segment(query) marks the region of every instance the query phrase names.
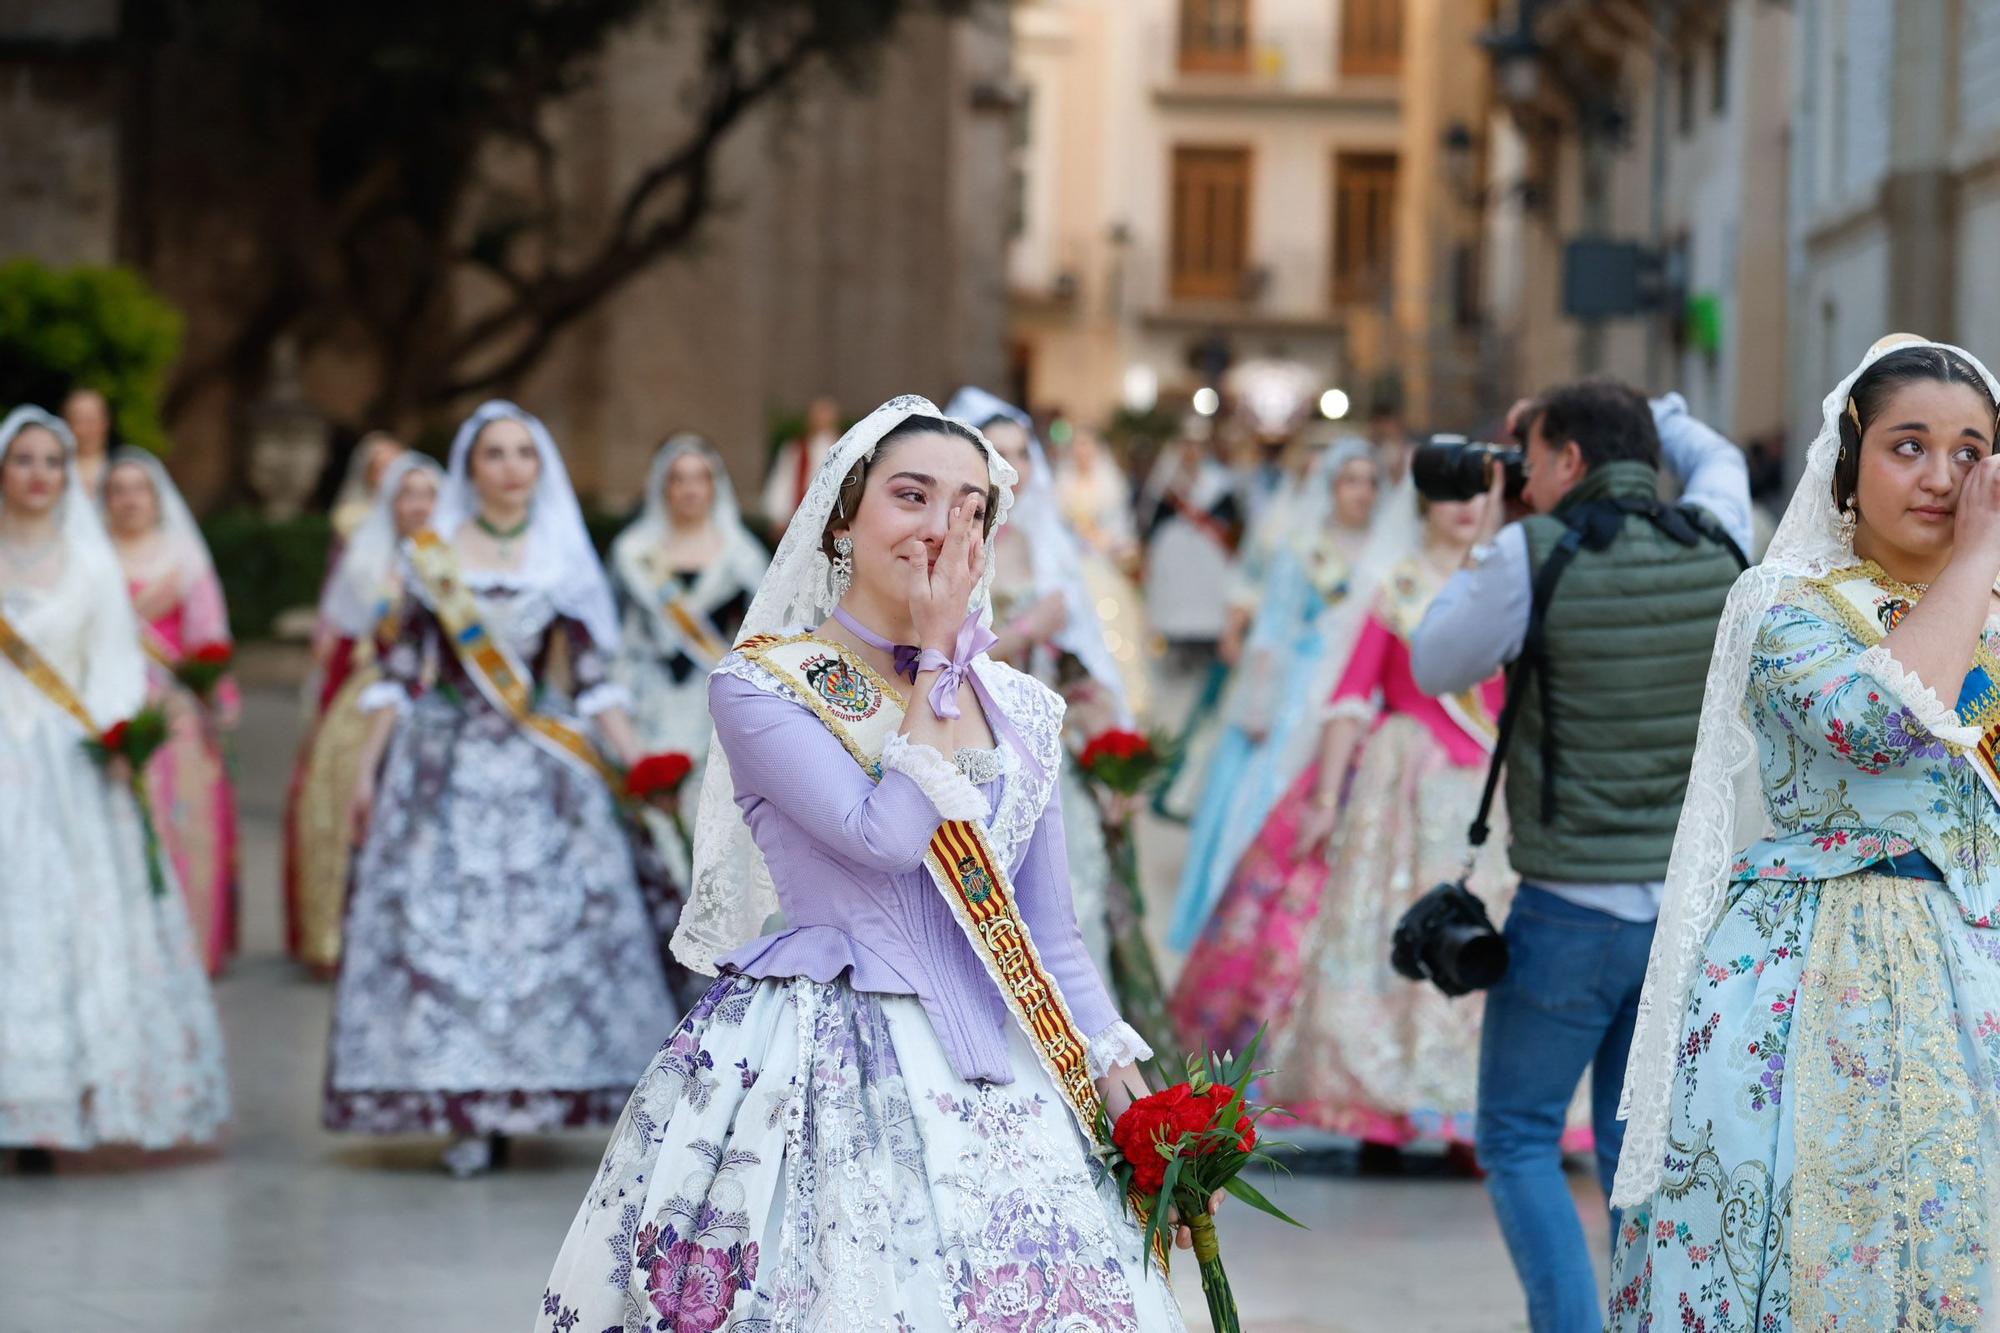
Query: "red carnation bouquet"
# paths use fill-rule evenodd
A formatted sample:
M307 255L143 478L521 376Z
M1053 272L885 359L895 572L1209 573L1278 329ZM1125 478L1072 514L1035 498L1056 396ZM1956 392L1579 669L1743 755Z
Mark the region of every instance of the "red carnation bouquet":
M670 816L683 845L692 849L679 807L679 792L694 769L692 756L682 752L664 752L642 757L625 774L625 794L631 800L647 802L664 809Z
M168 738L168 723L164 713L155 706L147 705L131 718L115 724L100 734L84 741L85 749L104 766L122 760L125 764L144 836L150 886L155 896L163 896L166 890L159 838L153 821L144 773L147 763Z
M1142 793L1158 778L1168 762L1168 745L1135 731L1124 729L1109 729L1092 737L1078 755L1078 762L1089 776L1115 794L1133 797Z
M1267 1072L1252 1068L1264 1034L1261 1029L1242 1055L1187 1057L1187 1080L1134 1102L1114 1123L1100 1110L1099 1139L1115 1145L1108 1164L1125 1197L1143 1203L1147 1251L1161 1255L1172 1209L1191 1232L1204 1295L1215 1333L1241 1333L1241 1321L1221 1256L1210 1200L1220 1190L1290 1225L1301 1226L1241 1176L1244 1168L1256 1162L1278 1169L1269 1144L1260 1146L1257 1122L1276 1108L1248 1103L1244 1089Z
M218 641L197 646L174 666L174 674L181 683L205 701L211 699L216 688L231 667L233 660L233 648L228 642Z
M1172 759L1171 742L1126 729L1110 729L1093 736L1077 756L1078 767L1111 796L1099 805L1104 839L1113 874L1107 888L1106 914L1110 928L1110 979L1127 1019L1157 1051L1180 1049L1166 1005L1164 987L1144 932L1144 898L1132 825L1139 798L1166 776Z

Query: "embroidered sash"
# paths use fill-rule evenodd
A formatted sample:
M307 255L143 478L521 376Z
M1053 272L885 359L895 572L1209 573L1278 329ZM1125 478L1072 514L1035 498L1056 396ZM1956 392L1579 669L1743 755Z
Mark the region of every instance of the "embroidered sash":
M532 677L509 647L490 633L481 621L475 596L459 576L454 552L435 532L427 528L411 538L411 562L444 629L448 644L483 696L510 719L536 746L579 769L597 776L615 793L622 790L622 779L582 732L563 720L535 711L531 691Z
M1095 1142L1102 1103L1087 1066L1088 1042L1040 956L1021 914L1011 880L978 821L950 820L933 835L924 864L1039 1058L1088 1138ZM738 646L743 654L792 688L873 779L881 779L880 754L902 723L905 711L895 691L879 675L842 646L807 635L755 637Z
M1871 647L1881 643L1915 604L1920 592L1886 580L1877 566L1863 565L1833 572L1811 583L1827 595L1848 630ZM1996 802L2000 802L2000 661L1981 638L1974 652L1973 663L1965 677L1954 708L1962 725L1978 728L1982 738L1973 753L1976 771Z
M38 689L51 701L77 721L89 737L97 737L99 729L76 693L4 616L0 613L0 652Z

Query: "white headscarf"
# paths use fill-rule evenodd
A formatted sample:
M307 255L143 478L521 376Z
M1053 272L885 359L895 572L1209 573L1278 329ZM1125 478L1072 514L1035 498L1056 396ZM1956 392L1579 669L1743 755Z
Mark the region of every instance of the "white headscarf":
M59 525L65 560L90 587L94 613L124 622L97 637L85 680L70 682L100 729L134 714L143 703L146 691L146 667L136 617L132 609L120 563L93 504L83 490L76 466L76 443L69 426L59 417L34 406L14 408L0 424L0 466L4 462L15 439L29 426L43 426L60 440L65 456L65 490L59 501ZM0 514L4 514L4 499L0 499Z
M715 975L719 960L755 938L779 904L770 872L736 804L731 766L718 737L711 744L700 795L694 842L693 886L671 946L675 959L696 971ZM944 414L925 397L906 395L891 399L862 419L837 441L815 474L748 611L740 632L744 638L820 625L836 606L829 584L830 563L821 546L824 532L834 512L839 487L856 464L873 456L883 437L910 417L944 418ZM1008 521L1017 473L971 423L960 423L972 430L986 456L989 478L998 493L993 527ZM991 561L968 608L990 619Z
M1350 565L1347 592L1339 604L1322 613L1315 628L1322 650L1302 698L1315 715L1325 706L1343 676L1365 619L1374 610L1378 593L1391 571L1421 550L1424 537L1424 522L1413 482L1407 477L1400 483L1384 486L1378 497L1364 545ZM1342 469L1350 462L1373 459L1372 446L1364 439L1350 435L1332 444L1315 462L1298 512L1312 525L1301 536L1319 533L1334 521L1333 488ZM1320 726L1293 727L1282 752L1271 756L1284 787L1311 763L1321 744ZM1253 624L1250 643L1259 644L1268 614L1279 611L1267 598ZM1281 554L1280 562L1298 558Z
M442 485L444 470L436 461L419 453L405 452L390 462L364 518L348 540L321 597L320 612L322 621L346 638L371 633L382 616L384 594L393 579L395 557L402 539L396 524L394 508L405 480L413 473L423 472Z
M639 558L661 547L675 532L675 523L665 499L666 482L676 461L691 454L705 462L713 482L713 498L707 522L722 538L723 547L702 571L688 600L705 613L709 608L704 586L756 588L769 562L764 547L745 526L729 474L722 459L702 436L686 431L671 437L657 450L649 470L641 513L614 541L611 552L613 567L660 622L665 643L677 639L682 632L662 615L653 590L646 588Z
M1065 626L1052 637L1057 647L1075 657L1096 684L1110 696L1122 718L1131 720L1124 677L1104 638L1102 621L1083 577L1083 550L1063 517L1053 470L1028 413L983 389L967 385L955 394L945 409L950 417L981 426L998 418L1014 422L1027 437L1032 473L1017 492L1011 524L1028 544L1037 598L1059 592L1066 610Z
M485 425L508 418L524 424L536 446L541 463L538 485L531 503L524 574L549 595L558 612L583 623L597 648L608 654L617 651L619 636L613 596L555 442L542 421L509 401L494 399L479 406L455 434L432 528L447 541L479 512L479 501L468 475L470 449Z
M1722 911L1735 855L1770 832L1760 782L1758 751L1747 710L1749 658L1765 616L1789 580L1816 578L1856 562L1850 536L1842 533L1831 486L1840 447L1839 423L1856 380L1883 355L1910 347L1935 347L1955 355L1976 369L1997 399L2000 385L1978 360L1956 346L1890 336L1871 347L1859 366L1826 395L1821 429L1808 450L1805 469L1764 560L1736 580L1721 618L1706 685L1689 785L1679 820L1626 1073L1619 1112L1628 1121L1611 1202L1620 1207L1642 1203L1654 1193L1663 1176L1673 1080L1687 998L1711 930Z
M120 467L136 466L147 474L156 498L157 516L155 530L162 539L161 557L168 563L179 580L183 595L204 579L214 577L215 568L212 556L196 519L162 461L149 451L129 446L122 446L111 451L104 473L107 491L111 474Z
M29 426L40 426L54 434L65 452L65 492L58 502L63 540L70 555L109 562L111 569L118 569L115 553L94 507L83 494L76 470L76 441L68 425L61 417L33 405L14 408L0 423L0 462L4 460L15 438ZM4 498L0 498L0 513L4 513Z
M387 445L403 453L404 447L391 433L377 430L364 435L352 452L330 512L338 535L350 536L364 520L387 482L387 471L371 491L368 478L369 464L376 451Z

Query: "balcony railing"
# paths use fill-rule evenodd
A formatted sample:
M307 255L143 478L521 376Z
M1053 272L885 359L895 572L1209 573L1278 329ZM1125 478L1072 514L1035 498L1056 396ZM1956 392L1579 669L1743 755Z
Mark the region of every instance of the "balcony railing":
M1332 22L1284 25L1252 23L1240 43L1231 33L1186 32L1179 23L1153 24L1146 36L1146 68L1151 85L1166 95L1285 95L1319 97L1355 96L1377 99L1393 88L1398 61L1390 54L1357 52L1344 72L1338 25Z

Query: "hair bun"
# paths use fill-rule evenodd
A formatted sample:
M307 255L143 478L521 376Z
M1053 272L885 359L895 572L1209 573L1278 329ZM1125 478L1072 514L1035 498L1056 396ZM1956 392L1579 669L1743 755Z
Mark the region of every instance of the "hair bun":
M1896 332L1885 335L1877 340L1869 349L1868 356L1872 358L1898 348L1914 345L1929 345L1931 341L1919 335L1906 332Z

